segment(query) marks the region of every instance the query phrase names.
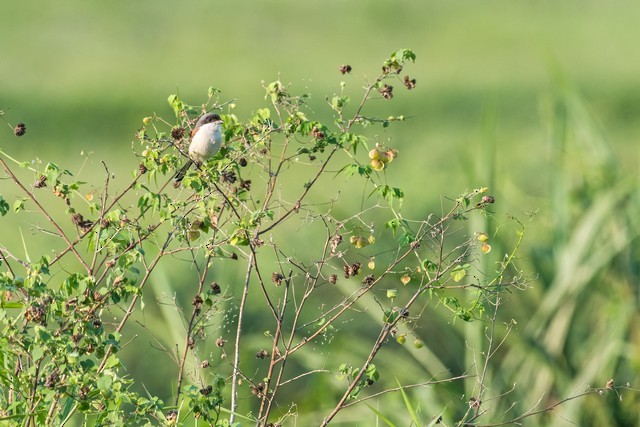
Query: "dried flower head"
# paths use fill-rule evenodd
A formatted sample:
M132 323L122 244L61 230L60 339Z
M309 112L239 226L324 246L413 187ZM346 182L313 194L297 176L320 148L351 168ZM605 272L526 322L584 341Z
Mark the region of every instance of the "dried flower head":
M26 125L23 123L19 123L15 126L14 131L15 136L19 137L23 136L26 132Z
M385 84L380 88L378 90L380 94L381 94L384 99L392 99L393 97L393 86L392 86Z
M174 140L179 140L183 138L185 134L185 129L181 127L173 127L171 131L171 135Z
M411 78L407 75L406 75L403 82L406 88L410 90L415 88L416 84L416 79L409 79Z
M349 65L341 65L339 68L339 70L343 75L351 72L352 71L352 67Z

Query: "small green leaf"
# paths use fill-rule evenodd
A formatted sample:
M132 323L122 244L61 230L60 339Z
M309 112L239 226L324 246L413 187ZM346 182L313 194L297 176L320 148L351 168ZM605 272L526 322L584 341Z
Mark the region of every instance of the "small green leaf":
M24 210L24 207L25 199L19 199L14 202L13 207L14 212L19 212L20 210Z
M0 214L1 216L5 216L8 212L9 210L9 206L5 199L0 195Z
M174 94L173 94L168 97L168 101L169 105L173 108L176 117L178 117L180 113L184 108L184 103L179 99L178 95Z
M31 355L33 360L36 361L40 360L44 355L44 350L42 346L34 346L31 350Z
M457 265L450 273L452 278L455 282L459 282L465 278L467 272L466 270L463 266Z
M98 389L103 390L101 391L108 392L113 384L113 380L111 376L107 375L103 375L98 379L97 384Z
M108 368L112 368L119 365L120 363L120 361L118 357L112 354L107 360L105 364L105 367Z

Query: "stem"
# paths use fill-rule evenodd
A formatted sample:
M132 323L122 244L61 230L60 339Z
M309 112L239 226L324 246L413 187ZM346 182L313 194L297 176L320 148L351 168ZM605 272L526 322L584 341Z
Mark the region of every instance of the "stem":
M184 377L184 367L188 353L189 347L189 342L192 337L193 327L200 307L194 307L191 317L188 324L186 337L185 338L183 353L179 363L179 368L177 386L175 401L174 402L175 406L178 406L181 391L181 387ZM209 263L211 259L211 255L209 255L204 266L203 271L200 277L198 288L196 295L199 295L202 291L208 269Z
M231 407L229 423L233 425L235 413L237 406L237 385L239 372L240 352L240 340L242 331L243 319L249 288L249 283L253 266L254 253L252 250L247 263L247 269L244 283L244 287L238 314L238 322L234 350L234 356L232 380Z
M67 244L69 249L73 252L77 259L87 271L91 270L85 262L81 255L77 251L74 245L66 235L60 226L49 214L46 209L42 206L31 192L21 183L2 158L0 158L0 162L7 173L21 189L34 203L51 224L57 229L63 239Z

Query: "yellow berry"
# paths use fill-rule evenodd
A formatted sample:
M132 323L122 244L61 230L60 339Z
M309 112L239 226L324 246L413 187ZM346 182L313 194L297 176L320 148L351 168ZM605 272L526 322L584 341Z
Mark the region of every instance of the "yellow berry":
M382 161L378 159L372 159L370 163L371 166L374 170L379 171L383 170L385 166L383 161Z

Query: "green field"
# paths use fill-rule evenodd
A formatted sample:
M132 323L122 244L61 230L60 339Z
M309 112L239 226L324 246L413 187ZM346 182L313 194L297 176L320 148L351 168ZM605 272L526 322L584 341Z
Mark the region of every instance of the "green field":
M532 287L511 297L499 316L502 323L517 322L488 371L495 397L494 414L506 414L512 403L518 412L542 409L589 387L603 387L609 379L637 390L640 365L639 217L637 140L640 133L640 57L638 53L640 6L632 2L562 1L357 1L167 2L5 1L0 6L0 108L8 124L0 121L0 150L21 161L36 159L58 163L98 189L104 180L103 160L114 175L114 185L125 185L138 162L132 154L132 142L144 116L174 117L166 98L175 93L194 106L205 102L209 86L221 89L221 101L233 101L240 119L268 105L261 82L283 81L292 93L310 93L309 112L329 124L333 117L325 99L339 92L341 81L354 101L380 69L382 59L400 48L412 48L418 59L405 69L418 83L409 93L398 80L393 101L375 100L366 112L406 116L407 122L369 131L368 140L396 147L400 154L390 184L404 188L404 217L422 218L462 192L487 185L496 200L493 217L470 225L498 230L488 269L516 244L512 215L525 224L526 233L517 261ZM177 262L146 291L138 336L122 353L128 371L151 392L171 401L173 366L160 349L148 360L139 357L156 338L168 349L181 340L180 320L163 305L174 295L187 305L191 296L180 295L180 279L190 266ZM463 323L443 311L423 331L428 355L410 348L381 356L387 363L398 359L402 368L383 379L388 388L434 372L435 359L459 374L474 363L469 347L484 340L482 322ZM612 394L574 399L543 415L526 419L525 425L631 426L640 424L640 393L624 389L622 401ZM445 422L456 419L476 380L408 391L425 424L444 410ZM321 399L331 400L335 378L327 375L322 381L305 383L305 396L294 390L288 397L298 399L299 416L286 419L285 425L317 425L327 411ZM3 246L17 252L38 252L37 244L48 239L35 229L42 219L9 214L0 219ZM356 342L337 337L320 352L298 360L301 373L334 358L362 358ZM375 409L402 426L411 420L399 394L369 401ZM346 412L334 425L386 425L367 407ZM249 313L247 336L262 344L264 312ZM233 295L219 333L233 334L233 315L240 289L230 289ZM19 193L2 174L0 193L11 205ZM27 134L18 140L9 129L19 121L27 124ZM327 191L345 187L341 177L326 180ZM221 282L241 279L243 271L221 273ZM344 63L353 66L352 74L342 76L337 68ZM367 324L351 325L365 340ZM33 246L24 245L17 228Z

